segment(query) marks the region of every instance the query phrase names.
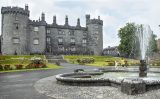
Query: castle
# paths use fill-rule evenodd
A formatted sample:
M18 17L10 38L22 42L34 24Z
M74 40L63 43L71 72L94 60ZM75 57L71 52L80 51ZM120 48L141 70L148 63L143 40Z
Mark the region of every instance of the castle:
M53 22L52 24L48 24L45 20L45 15L43 12L41 15L41 19L37 20L33 20L29 19L30 13L28 5L25 5L25 8L15 7L2 7L1 10L2 17L1 34L2 32L1 39L1 51L3 55L11 55L16 54L20 55L31 54L89 54L100 55L102 54L103 46L103 22L98 15L98 19L90 19L90 15L86 15L86 27L82 27L80 24L80 20L78 17L77 21L77 25L75 26L70 26L68 21L68 17L66 16L64 25L58 25L56 21L56 16L53 16Z

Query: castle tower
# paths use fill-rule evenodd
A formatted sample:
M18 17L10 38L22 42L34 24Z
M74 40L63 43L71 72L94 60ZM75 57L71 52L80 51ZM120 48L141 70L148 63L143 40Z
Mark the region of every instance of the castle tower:
M2 40L2 46L1 51L2 49L2 54L26 54L28 53L27 44L27 26L29 18L29 14L28 5L27 6L26 4L25 9L17 7L3 7L1 8L2 20L2 27L1 34L2 32L2 37L1 42Z
M86 26L88 30L88 34L89 38L88 36L89 46L91 50L92 48L92 54L97 55L101 55L102 54L103 46L103 32L102 28L103 26L103 22L100 18L100 16L98 16L98 19L90 19L90 15L86 15Z

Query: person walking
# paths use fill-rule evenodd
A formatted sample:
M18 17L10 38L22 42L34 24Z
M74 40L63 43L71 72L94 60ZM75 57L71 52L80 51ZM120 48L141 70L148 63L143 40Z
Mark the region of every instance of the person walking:
M125 61L122 57L121 64L121 66L124 67L125 65Z

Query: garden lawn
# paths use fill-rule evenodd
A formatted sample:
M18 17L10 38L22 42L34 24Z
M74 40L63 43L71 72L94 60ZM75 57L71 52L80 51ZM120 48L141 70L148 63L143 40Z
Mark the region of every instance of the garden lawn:
M90 64L86 64L84 65L92 66L96 66L100 67L111 66L110 63L114 63L115 61L120 62L121 62L122 58L120 57L105 56L99 56L85 55L66 55L68 56L64 56L64 59L68 60L67 61L71 63L78 64L77 61L77 59L87 58L85 57L90 58L94 58L95 62ZM130 59L125 58L126 61L127 59L128 64L131 65L138 65L139 63L139 61L138 60Z
M4 66L5 65L10 65L13 70L4 70L0 71L0 73L5 72L11 72L22 71L35 70L50 69L58 69L63 67L59 66L58 66L54 64L50 63L47 62L45 55L0 55L0 65ZM47 67L48 68L39 68L29 69L25 69L25 67L29 64L31 63L31 58L32 58L35 57L39 57L43 59ZM24 69L16 70L15 65L20 65L18 64L25 66L23 67Z

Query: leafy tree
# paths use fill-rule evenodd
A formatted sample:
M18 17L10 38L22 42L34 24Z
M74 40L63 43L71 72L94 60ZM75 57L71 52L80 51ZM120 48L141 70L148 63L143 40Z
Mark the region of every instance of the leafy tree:
M151 35L150 47L149 52L157 52L158 51L157 47L157 43L156 38L157 36L154 34Z
M119 32L118 35L119 36L121 40L120 41L120 45L119 43L118 49L120 52L122 56L129 57L132 53L133 55L134 49L133 51L135 44L135 38L134 40L135 37L136 27L135 23L126 23L126 26L125 26L119 29L121 30L117 31Z
M139 49L140 48L138 39L136 35L137 27L141 26L141 27L144 25L135 25L135 23L126 23L126 25L124 27L120 28L119 32L118 30L118 35L121 40L120 41L120 45L119 43L118 49L120 52L121 56L128 57L134 57L138 56L140 52ZM150 45L149 48L148 53L156 52L157 51L156 36L156 35L152 33L151 38L149 45Z

